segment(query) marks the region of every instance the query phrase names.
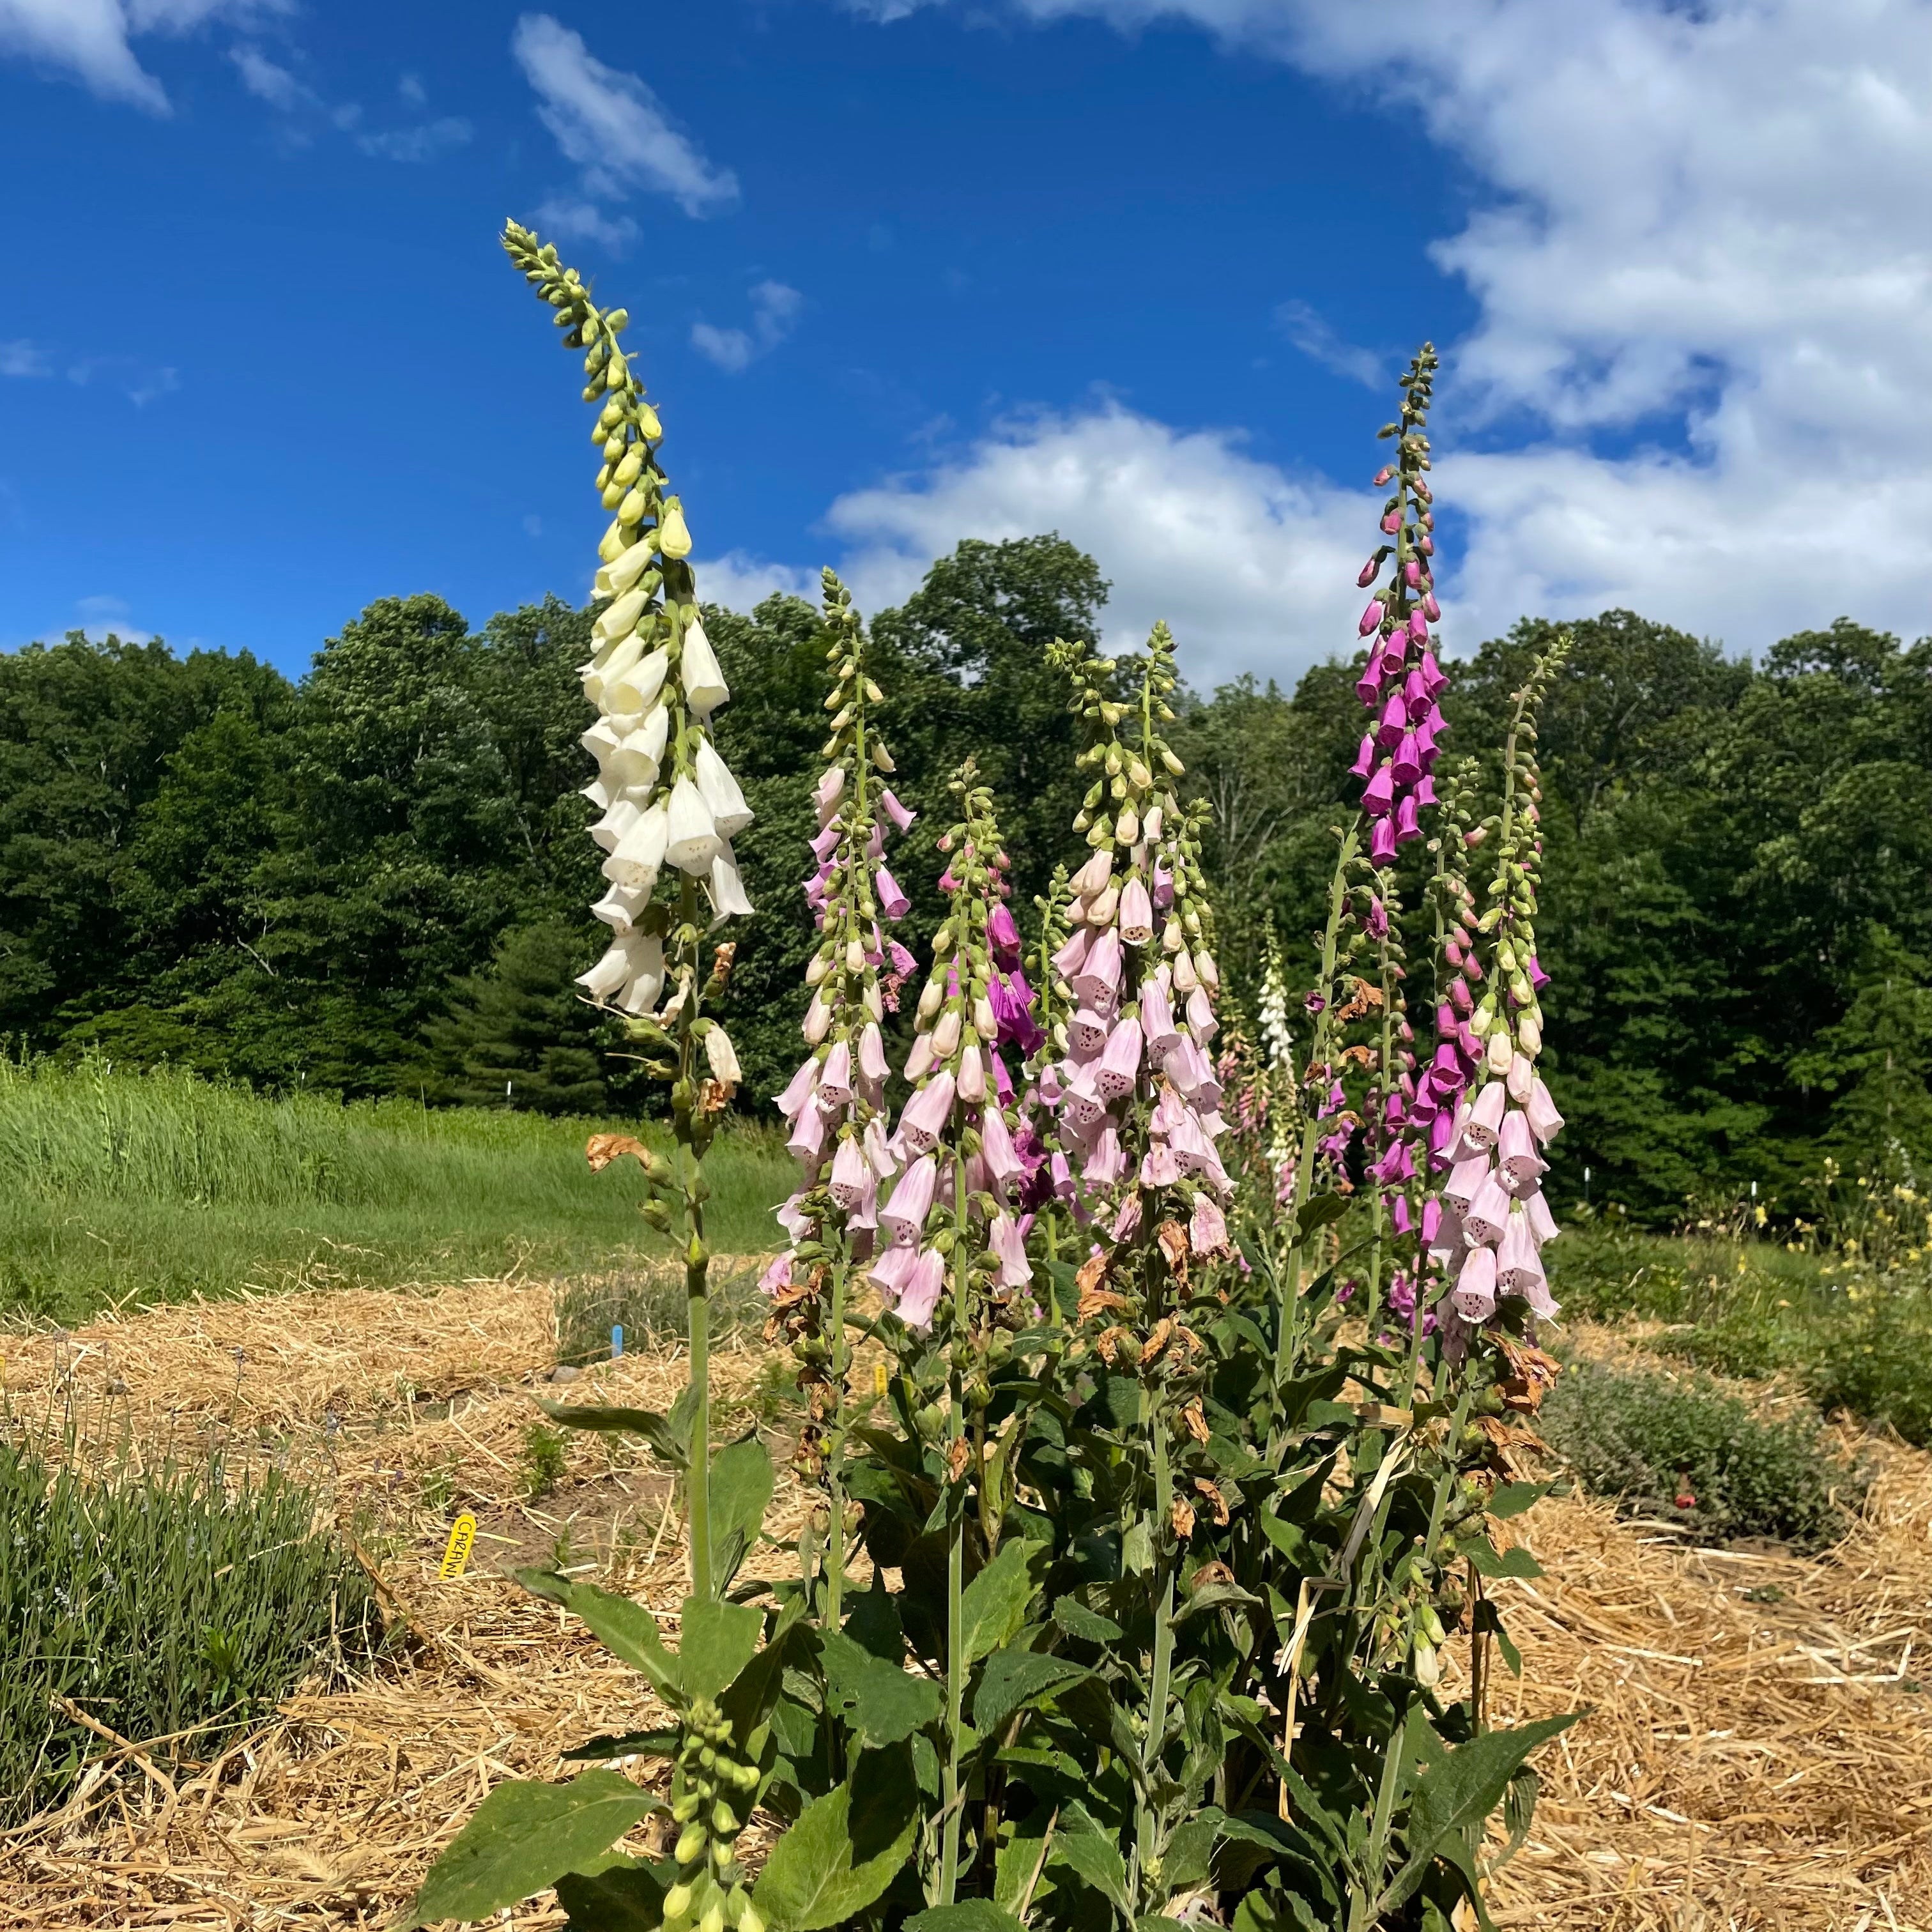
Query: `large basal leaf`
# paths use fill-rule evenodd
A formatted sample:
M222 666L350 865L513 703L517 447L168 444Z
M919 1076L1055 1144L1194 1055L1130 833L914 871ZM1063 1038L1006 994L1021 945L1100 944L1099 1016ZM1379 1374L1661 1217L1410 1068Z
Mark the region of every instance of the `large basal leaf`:
M950 1906L930 1908L906 1919L903 1932L1021 1932L1019 1920L990 1901L982 1899L971 1899Z
M566 1911L571 1932L658 1932L662 1922L664 1894L676 1880L676 1864L666 1861L652 1867L626 1863L594 1874L567 1874L556 1880L557 1899Z
M1054 1692L1090 1675L1088 1667L1065 1658L1009 1648L996 1652L988 1658L974 1698L971 1714L974 1726L982 1738L993 1736L1015 1712L1036 1704Z
M902 1748L865 1755L851 1780L813 1802L772 1848L754 1892L757 1910L774 1932L822 1932L861 1913L884 1894L910 1852L918 1826L917 1786L908 1751Z
M827 1630L820 1636L820 1648L828 1702L868 1747L898 1743L939 1718L943 1703L938 1686L874 1656L842 1632Z
M645 1604L592 1584L532 1569L518 1571L518 1580L532 1594L560 1604L575 1613L618 1658L644 1674L662 1696L674 1696L680 1681L678 1660L663 1646L652 1613Z
M1050 1862L1066 1866L1096 1889L1124 1914L1129 1912L1125 1864L1116 1844L1082 1814L1077 1820L1071 1812L1062 1814L1062 1828L1054 1840Z
M1024 1612L1034 1590L1028 1564L1038 1546L1016 1540L1005 1544L966 1588L960 1604L968 1666L1011 1640L1024 1620Z
M515 1904L602 1853L656 1805L658 1800L616 1772L592 1770L562 1785L518 1781L498 1784L428 1874L400 1932L443 1919L479 1921Z
M677 1659L678 1679L686 1698L717 1697L733 1682L757 1652L764 1620L760 1611L748 1605L692 1598L686 1598L682 1607L680 1649Z
M1460 1833L1467 1826L1480 1823L1496 1808L1511 1777L1534 1750L1578 1720L1582 1712L1573 1712L1506 1731L1491 1732L1460 1745L1422 1772L1415 1784L1405 1829L1408 1859L1378 1902L1377 1912L1392 1910L1413 1895L1436 1858L1453 1837L1460 1854Z
M773 1491L774 1476L769 1452L754 1436L728 1445L712 1460L710 1486L711 1544L722 1588L758 1537Z

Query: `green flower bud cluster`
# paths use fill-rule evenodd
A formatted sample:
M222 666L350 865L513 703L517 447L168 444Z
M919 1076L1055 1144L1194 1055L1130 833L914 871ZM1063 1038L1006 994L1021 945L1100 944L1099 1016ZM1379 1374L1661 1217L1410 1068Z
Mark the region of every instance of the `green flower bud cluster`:
M664 1895L662 1923L665 1932L764 1932L764 1922L752 1904L750 1888L736 1857L736 1845L760 1782L758 1767L735 1756L731 1726L712 1700L694 1700L687 1714L672 1796L672 1819L681 1828L673 1854L679 1868L678 1878Z

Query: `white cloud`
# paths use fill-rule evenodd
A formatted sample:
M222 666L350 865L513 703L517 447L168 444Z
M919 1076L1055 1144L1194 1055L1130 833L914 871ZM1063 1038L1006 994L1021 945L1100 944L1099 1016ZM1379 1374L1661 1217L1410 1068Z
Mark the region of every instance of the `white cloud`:
M776 347L789 334L804 301L800 292L776 280L766 280L755 286L749 292L754 314L752 329L721 329L702 321L694 325L690 335L693 346L721 368L734 374L742 370L753 360Z
M0 377L33 377L45 376L52 373L46 352L29 339L0 340Z
M1546 0L1439 0L1406 50L1383 9L1294 0L1011 0L1016 10L1039 20L1085 14L1130 30L1160 20L1191 21L1226 43L1287 61L1325 80L1374 87L1485 183L1476 213L1434 254L1478 298L1476 326L1445 352L1436 423L1443 500L1471 514L1465 561L1449 579L1478 634L1495 632L1525 609L1584 612L1613 602L1749 648L1844 612L1912 634L1932 626L1910 512L1932 494L1932 452L1912 431L1932 344L1932 201L1916 190L1932 171L1932 0L1601 0L1594 6L1553 6ZM1456 454L1474 428L1487 430L1485 454Z
M12 54L71 73L100 98L128 103L160 116L172 112L164 88L141 64L130 43L132 38L154 31L184 34L220 16L238 20L285 10L287 0L0 0L0 54Z
M412 74L405 73L399 77L398 91L402 98L416 105L422 105L427 102L427 92L419 77Z
M1294 347L1332 372L1372 388L1383 387L1390 379L1383 358L1370 351L1347 343L1309 303L1296 298L1277 305L1274 320Z
M607 67L590 53L583 38L546 14L526 14L519 18L512 36L512 50L540 100L538 114L566 159L583 169L585 189L594 198L610 201L641 189L668 195L694 219L730 206L739 198L738 183L730 170L715 167L686 136L674 128L654 94L637 75Z
M253 46L242 44L231 50L230 57L239 72L247 90L272 106L287 112L314 100L309 90L288 70L278 64Z
M412 164L424 162L440 154L467 144L474 134L470 122L460 117L448 116L412 128L362 134L356 136L356 146L364 154Z
M867 611L902 599L920 580L928 562L968 536L998 542L1054 530L1094 556L1113 586L1104 619L1110 648L1137 648L1158 618L1169 622L1190 682L1204 690L1247 670L1289 683L1308 664L1352 642L1359 596L1353 580L1373 532L1376 500L1289 474L1244 453L1238 434L1220 430L1180 430L1110 403L1080 416L1046 415L1004 424L965 452L926 472L840 496L825 520L850 547L838 568Z
M820 595L820 579L816 572L759 560L740 550L735 550L716 560L694 561L694 574L702 600L748 614L766 597L780 592L801 597L816 604Z
M625 252L640 232L638 224L628 215L611 218L593 202L586 200L551 198L536 210L536 226L552 241L577 240L593 242L618 255Z
M130 608L124 600L112 596L94 596L78 599L75 608L82 621L79 627L92 643L104 644L112 636L128 644L141 644L150 640L154 634L132 626L128 621Z

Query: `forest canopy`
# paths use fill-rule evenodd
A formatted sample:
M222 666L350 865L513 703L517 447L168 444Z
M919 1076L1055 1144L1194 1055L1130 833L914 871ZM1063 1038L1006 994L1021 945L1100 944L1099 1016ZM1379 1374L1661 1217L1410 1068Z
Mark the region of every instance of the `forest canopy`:
M608 938L582 909L598 892L578 678L593 614L554 598L471 627L439 598L379 599L324 644L299 683L250 656L69 637L0 656L0 1028L16 1050L178 1065L254 1084L592 1112L638 1103L620 1049L569 983ZM1558 1179L1654 1217L1759 1183L1764 1198L1794 1198L1828 1157L1903 1178L1932 1156L1932 640L1907 645L1846 620L1784 639L1755 664L1631 612L1588 618L1544 709L1542 963L1559 984L1544 1065L1568 1120ZM904 604L872 619L872 660L890 692L899 795L923 814L898 852L915 950L938 916L936 836L952 770L970 746L999 798L1023 916L1045 886L1077 807L1072 719L1045 646L1100 628L1108 589L1092 559L1053 535L958 546ZM1185 699L1174 740L1212 814L1210 851L1234 1005L1250 1011L1269 922L1305 980L1360 727L1354 663L1334 658L1286 692L1250 679ZM742 924L732 1006L748 1105L762 1108L796 1058L797 992L812 935L802 892L823 659L818 612L779 596L749 615L704 610L734 694L717 735L758 818L736 843L758 914ZM1498 743L1507 698L1558 625L1528 617L1448 669L1447 752Z

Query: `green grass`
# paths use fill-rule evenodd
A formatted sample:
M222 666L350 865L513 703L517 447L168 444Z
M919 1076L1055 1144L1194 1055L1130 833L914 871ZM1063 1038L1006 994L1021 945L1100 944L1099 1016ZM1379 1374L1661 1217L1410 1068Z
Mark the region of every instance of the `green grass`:
M640 1220L643 1174L628 1160L592 1175L583 1155L590 1132L635 1125L471 1108L429 1110L402 1100L343 1104L318 1095L275 1100L176 1071L124 1072L0 1061L0 1316L76 1323L102 1307L302 1285L382 1286L498 1274L515 1267L559 1275L646 1264L669 1250ZM718 1252L765 1251L776 1238L770 1210L791 1186L791 1165L768 1131L734 1125L708 1162L707 1238Z
M1626 1514L1684 1524L1708 1540L1768 1538L1810 1550L1840 1536L1868 1486L1868 1477L1838 1458L1811 1417L1769 1419L1735 1396L1665 1372L1630 1372L1584 1361L1566 1371L1539 1412L1538 1431L1574 1468L1587 1490L1616 1501Z
M0 1444L0 1828L64 1799L88 1763L112 1750L51 1702L56 1694L131 1742L147 1744L160 1766L214 1757L226 1740L275 1707L320 1663L366 1663L381 1641L381 1622L364 1575L315 1524L314 1498L273 1472L232 1489L218 1462L194 1468L172 1464L140 1477L96 1483L48 1468L32 1451Z

